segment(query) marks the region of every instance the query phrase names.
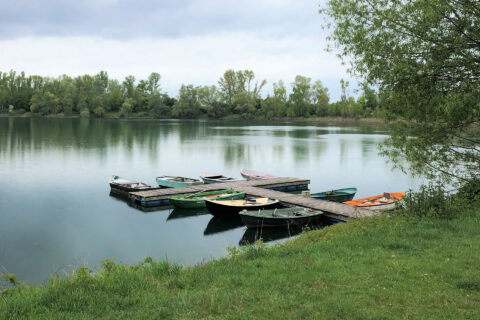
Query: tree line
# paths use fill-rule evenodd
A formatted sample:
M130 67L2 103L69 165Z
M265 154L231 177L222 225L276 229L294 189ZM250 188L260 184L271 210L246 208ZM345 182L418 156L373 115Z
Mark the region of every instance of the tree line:
M266 80L257 81L252 70L227 70L218 81L218 85L207 86L181 85L177 97L171 97L161 90L159 73L151 73L148 78L137 81L133 75L127 76L122 82L109 78L107 72L102 71L95 75L84 75L73 78L65 75L55 78L34 75L26 76L24 72L18 73L12 70L8 72L0 72L0 112L30 112L42 115L59 114L88 116L92 115L102 117L107 114L122 116L137 115L159 118L173 117L178 118L238 118L249 119L258 118L269 119L287 117L379 117L382 111L379 97L375 91L367 86L363 87L360 96L356 99L348 94L348 82L341 80L342 95L339 101L331 102L328 90L319 80L312 82L312 78L297 75L291 85L291 93L287 93L287 85L281 80L273 84L273 93L263 97L261 93L267 82Z

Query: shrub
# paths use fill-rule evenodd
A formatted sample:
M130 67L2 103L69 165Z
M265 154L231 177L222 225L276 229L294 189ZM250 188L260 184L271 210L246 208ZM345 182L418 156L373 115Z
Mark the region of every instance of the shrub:
M96 107L94 110L94 114L98 117L103 117L105 112L104 113L104 108L100 106Z
M480 178L476 178L478 179L472 179L465 183L458 189L458 193L457 194L460 198L471 201L480 201Z
M83 109L80 113L80 116L83 117L89 117L90 115L90 113L88 109L87 108Z
M428 185L422 185L419 191L415 192L411 191L407 192L403 204L402 212L410 215L424 217L444 217L452 215L458 211L455 205L454 197L448 195L442 187L442 186L430 184Z

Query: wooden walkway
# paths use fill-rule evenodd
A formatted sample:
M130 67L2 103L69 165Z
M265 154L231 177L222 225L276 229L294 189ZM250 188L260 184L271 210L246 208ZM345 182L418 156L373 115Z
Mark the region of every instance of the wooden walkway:
M207 184L186 187L176 188L168 188L145 191L135 192L130 193L130 198L134 197L135 200L141 200L145 201L167 199L173 195L177 195L191 193L224 189L234 189L239 191L241 187L277 188L280 187L284 187L300 185L306 185L310 184L310 180L306 179L292 178L274 178L276 179L260 180L252 180L248 181L244 180L223 183Z
M224 189L234 189L238 191L244 192L249 195L267 197L279 200L283 203L305 207L323 211L327 217L343 221L349 218L360 218L379 214L379 212L350 206L340 203L315 199L290 193L277 191L268 189L275 188L285 188L297 186L308 185L311 181L307 179L291 178L274 178L276 179L261 180L239 181L224 183L208 184L179 188L168 188L137 192L130 193L130 198L136 202L141 202L167 199L174 195Z
M238 190L250 195L266 197L279 200L283 203L324 211L325 216L338 220L345 221L349 218L361 218L380 214L380 212L351 206L341 203L339 203L306 197L301 195L282 192L255 187L242 187L237 189Z

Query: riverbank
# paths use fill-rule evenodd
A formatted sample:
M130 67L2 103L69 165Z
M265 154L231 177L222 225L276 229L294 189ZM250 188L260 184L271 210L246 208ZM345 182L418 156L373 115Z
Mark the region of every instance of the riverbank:
M74 275L62 279L52 278L46 285L39 287L26 286L4 292L0 297L0 319L44 319L57 318L80 319L92 318L117 319L206 319L315 319L426 318L471 319L478 316L480 301L480 208L471 208L449 219L431 218L419 218L402 215L386 215L334 225L321 230L308 232L293 240L270 247L260 244L240 250L230 249L230 256L191 267L182 267L165 262L155 262L147 258L144 262L134 266L116 264L109 260L103 262L104 268L96 272L81 267Z
M251 120L281 122L301 122L345 124L385 124L384 120L380 118L354 118L332 117L311 117L307 118L297 117L281 117L270 119L260 118L255 118ZM64 114L53 114L44 116L30 112L26 112L24 113L0 113L0 117L10 117L33 118L81 118L81 116L77 114L66 115ZM108 113L100 118L111 119L159 119L145 114L133 114L122 118L118 113ZM230 120L235 121L246 120L238 117L227 116L229 117L215 118L201 118L197 120ZM92 115L91 118L98 118ZM169 118L160 118L163 119L171 119Z

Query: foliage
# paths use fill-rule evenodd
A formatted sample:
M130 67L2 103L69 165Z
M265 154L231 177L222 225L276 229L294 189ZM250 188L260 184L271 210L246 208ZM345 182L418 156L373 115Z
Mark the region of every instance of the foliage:
M480 140L478 136L480 115L480 2L471 0L420 0L408 1L386 0L330 0L322 12L332 19L333 29L332 38L343 56L352 61L352 71L365 79L368 84L378 86L386 119L395 121L396 128L383 152L402 168L401 159L407 159L413 172L429 177L462 182L480 178ZM365 90L364 105L367 110L375 106L371 92Z
M449 197L441 185L436 185L430 184L428 185L422 185L419 191L415 192L408 191L404 199L403 208L403 212L410 214L408 215L431 217L451 217L461 212L462 210L461 206L459 206L459 200L452 196Z
M93 110L94 114L98 117L103 117L105 112L104 108L102 106L98 106Z
M172 115L176 117L185 118L195 118L199 116L200 112L201 103L200 102L198 88L196 88L192 85L182 85L179 92L179 96L177 101L172 109Z
M121 116L125 117L128 116L129 113L131 113L134 107L135 100L133 99L135 98L128 97L130 98L126 98L122 105L120 109L120 112Z
M468 201L471 201L480 203L480 179L473 179L469 181L462 184L458 190L458 195Z
M90 116L90 112L89 112L88 108L84 108L80 113L80 116L86 118L88 118Z
M136 80L134 76L129 75L121 82L109 78L105 70L95 75L84 75L74 78L64 75L57 78L30 76L12 71L5 73L0 72L0 112L7 112L10 105L19 112L28 111L43 115L60 113L71 114L94 115L99 118L108 115L119 115L123 117L139 115L160 118L176 117L181 118L219 118L244 119L263 118L270 119L286 117L357 117L376 116L381 108L377 93L368 87L364 87L364 94L356 100L349 96L345 86L342 101L330 103L328 89L323 86L320 80L313 82L310 78L298 75L288 89L282 80L273 83L273 94L263 98L262 91L265 87L266 80L256 81L254 72L250 70L227 70L220 79L217 86L204 86L182 85L176 99L162 92L160 84L161 75L153 72L147 79Z

